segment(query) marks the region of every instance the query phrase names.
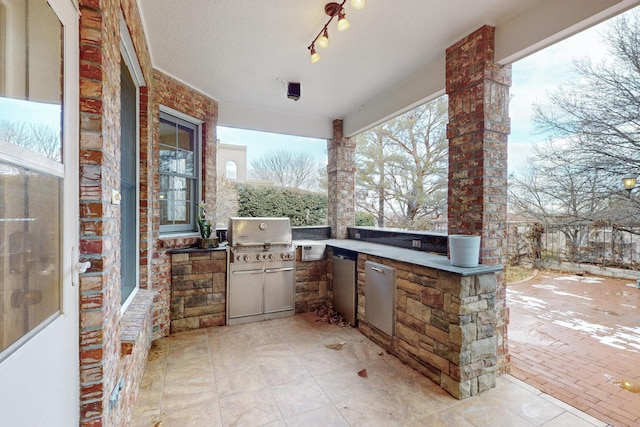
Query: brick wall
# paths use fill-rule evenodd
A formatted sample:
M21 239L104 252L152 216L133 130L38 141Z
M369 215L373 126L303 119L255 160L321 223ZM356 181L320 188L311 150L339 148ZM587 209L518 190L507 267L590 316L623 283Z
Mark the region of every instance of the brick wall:
M215 218L216 194L216 129L218 113L218 105L216 101L164 74L158 70L154 70L154 87L152 111L154 139L151 158L153 162L152 170L149 174L149 179L153 180L153 188L159 188L159 117L160 105L164 105L189 116L202 121L202 192L201 198L209 206L207 212ZM188 246L195 243L198 239L193 237L181 238L165 238L159 235L159 204L157 193L151 203L152 218L151 223L153 234L156 238L153 247L152 273L153 287L156 291L156 298L154 306L154 338L168 335L170 331L171 266L171 258L167 250Z
M195 243L194 237L160 240L157 196L159 157L157 140L159 108L160 102L203 121L203 200L215 207L215 128L217 117L217 102L153 70L136 1L130 0L103 2L96 0L80 0L79 7L81 12L80 21L80 255L81 261L91 261L92 267L80 279L80 368L81 388L80 392L81 426L124 426L128 423L144 368L152 335L156 337L169 334L169 303L170 259L165 252L168 247ZM140 289L126 311L121 316L120 269L120 206L111 204L111 191L120 189L120 13L124 16L145 83L140 89L140 144L139 193ZM110 410L108 398L121 377L125 381L117 405ZM148 302L154 297L153 311Z
M108 398L119 374L120 350L120 272L119 207L110 203L111 190L120 188L119 104L120 80L120 2L112 2L104 5L94 1L80 1L80 224L81 228L80 243L81 261L90 260L92 265L88 273L81 276L80 285L80 371L81 385L80 396L81 426L115 425L116 413L108 413Z
M328 153L328 162L327 166L328 178L328 224L331 228L331 238L347 238L347 227L355 224L355 139L343 137L343 120L333 120L333 139L328 141L327 145Z
M494 27L485 26L452 46L446 52L446 91L449 97L449 122L447 130L449 141L449 174L448 213L449 233L476 234L482 236L481 262L490 265L506 263L507 232L506 221L507 189L507 142L510 126L508 114L509 106L509 87L511 83L511 67L494 64ZM508 310L506 306L506 285L503 273L498 273L498 286L495 303L498 311L496 322L500 371L507 371L509 362L507 339Z

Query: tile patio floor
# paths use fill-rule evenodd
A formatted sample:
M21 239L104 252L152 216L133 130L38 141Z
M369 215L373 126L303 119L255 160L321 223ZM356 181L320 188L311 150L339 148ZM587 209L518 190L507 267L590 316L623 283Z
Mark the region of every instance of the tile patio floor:
M542 271L533 278L507 286L507 304L510 309L509 350L511 357L511 374L533 386L613 426L639 426L640 421L640 292L634 280L588 276Z
M497 387L479 396L460 401L452 397L428 380L383 351L353 328L330 325L316 321L316 314L310 313L282 319L229 327L220 327L181 333L156 341L152 348L136 406L132 425L137 427L244 426L456 426L547 426L593 427L607 425L535 389L508 375L499 377ZM325 347L342 343L340 350ZM366 370L366 377L357 373Z

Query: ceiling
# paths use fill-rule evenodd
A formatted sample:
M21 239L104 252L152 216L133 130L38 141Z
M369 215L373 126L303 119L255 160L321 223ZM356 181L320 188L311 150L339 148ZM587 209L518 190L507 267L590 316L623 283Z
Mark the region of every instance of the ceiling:
M445 49L485 24L496 26L496 62L507 64L635 6L640 0L368 0L364 9L355 11L348 0L344 9L352 27L344 32L337 32L335 18L329 27L329 48L317 50L323 59L312 65L307 48L329 18L324 12L325 0L138 0L154 67L219 101L219 125L329 139L332 135L332 120L344 119L345 136L350 136L444 92L444 59ZM297 102L287 98L286 82L300 82L301 96Z

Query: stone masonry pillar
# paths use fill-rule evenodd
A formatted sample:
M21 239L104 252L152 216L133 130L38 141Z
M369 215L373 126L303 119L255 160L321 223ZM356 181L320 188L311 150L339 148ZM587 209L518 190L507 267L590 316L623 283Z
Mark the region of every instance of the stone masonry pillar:
M328 224L331 228L331 238L343 239L347 237L347 226L353 226L355 221L355 139L343 138L343 120L333 120L333 138L327 141L328 157L327 171L328 175Z
M484 26L446 50L446 91L449 97L449 122L447 130L449 146L448 201L448 221L450 234L476 234L482 236L480 259L482 263L494 265L506 263L507 233L506 223L507 205L507 141L510 130L509 111L509 88L511 84L511 67L494 63L494 41L495 27ZM493 326L498 340L498 372L506 372L509 368L507 336L508 311L505 300L506 292L504 273L497 273L497 285L495 307L498 314Z

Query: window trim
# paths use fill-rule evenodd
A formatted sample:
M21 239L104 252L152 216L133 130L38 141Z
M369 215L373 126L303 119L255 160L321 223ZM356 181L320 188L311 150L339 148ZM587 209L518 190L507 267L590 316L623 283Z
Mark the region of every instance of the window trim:
M162 237L177 235L190 234L198 232L195 218L196 210L195 208L199 202L199 197L202 193L202 130L204 121L193 117L165 105L160 105L160 112L159 117L171 120L177 120L174 123L179 125L181 121L195 128L194 154L195 182L192 204L193 207L189 225L159 225L159 232ZM159 178L162 173L158 170Z
M120 49L120 54L128 69L136 89L136 173L135 182L136 194L135 198L136 214L136 230L140 230L140 124L140 88L147 86L136 54L134 45L130 34L122 11L120 11L120 34L121 38ZM128 307L140 288L140 235L138 231L136 234L136 258L135 262L136 270L135 274L136 278L134 288L125 300L121 302L120 312L122 316ZM120 286L122 290L122 282Z

